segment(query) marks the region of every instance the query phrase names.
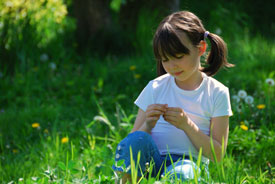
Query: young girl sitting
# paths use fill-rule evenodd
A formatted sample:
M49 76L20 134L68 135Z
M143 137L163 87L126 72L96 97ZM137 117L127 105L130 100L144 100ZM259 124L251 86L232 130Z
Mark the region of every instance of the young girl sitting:
M138 175L140 177L145 173L146 167L146 163L153 163L153 169L152 176L163 175L168 173L176 175L183 180L194 179L193 167L197 165L190 160L190 153L195 160L198 156L199 149L202 149L202 161L207 171L209 160L215 160L211 150L211 138L213 143L215 154L218 161L221 160L226 149L229 129L229 118L232 114L228 88L218 81L211 77L218 72L218 70L224 66L229 67L234 66L226 60L227 50L225 42L217 35L206 31L199 18L191 12L185 11L180 11L172 14L163 19L158 27L154 36L153 44L155 57L157 61L157 67L158 77L148 83L136 100L135 103L139 108L132 132L118 144L115 156L116 164L112 166L115 171L119 171L123 173L122 181L123 183L130 179L131 174L130 163L130 146L133 157L133 159L137 164L137 156L140 151ZM211 44L211 49L207 59L206 66L202 67L200 62L201 56L205 53L207 45L206 40L208 38ZM124 169L117 164L119 160L124 160L125 165ZM171 161L177 162L172 166ZM221 146L224 140L224 147Z

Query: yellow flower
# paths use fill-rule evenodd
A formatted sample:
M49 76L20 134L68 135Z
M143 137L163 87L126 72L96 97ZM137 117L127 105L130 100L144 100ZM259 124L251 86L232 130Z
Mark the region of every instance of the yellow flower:
M67 137L63 137L61 141L62 144L63 142L63 144L68 142L69 140L69 138Z
M38 67L34 67L33 70L35 72L36 72L40 69Z
M18 150L16 149L11 150L14 152L12 153L18 153Z
M134 78L138 79L142 77L141 76L140 74L136 74L135 73Z
M137 68L135 67L137 66L133 65L128 68L132 71L133 71Z
M240 128L246 131L248 130L248 127L247 126L243 124L244 125L240 125Z
M32 128L39 128L40 126L40 124L36 122L37 123L33 123L32 126Z
M265 108L265 104L260 104L256 106L258 107L256 108L260 109L264 109Z

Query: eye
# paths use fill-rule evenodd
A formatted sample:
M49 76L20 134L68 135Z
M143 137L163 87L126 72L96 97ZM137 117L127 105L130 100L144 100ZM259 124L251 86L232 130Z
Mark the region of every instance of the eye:
M178 59L180 59L184 57L184 55L182 54L177 54L176 57Z

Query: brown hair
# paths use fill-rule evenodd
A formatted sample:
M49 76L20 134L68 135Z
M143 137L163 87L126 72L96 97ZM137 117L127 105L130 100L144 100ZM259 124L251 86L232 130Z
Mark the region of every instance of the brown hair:
M154 54L157 61L157 72L158 76L162 75L166 73L162 65L162 61L163 59L167 60L170 56L177 59L177 54L189 54L190 52L188 48L182 44L178 36L180 32L184 32L188 37L194 46L198 46L201 40L204 40L204 34L206 31L200 20L197 16L190 12L186 11L180 11L172 14L163 19L159 25L154 36L153 42ZM221 67L233 67L234 65L227 62L227 48L226 44L220 36L209 32L208 37L211 44L211 48L210 52L207 57L206 62L207 67L203 67L201 71L205 73L209 76L215 75Z

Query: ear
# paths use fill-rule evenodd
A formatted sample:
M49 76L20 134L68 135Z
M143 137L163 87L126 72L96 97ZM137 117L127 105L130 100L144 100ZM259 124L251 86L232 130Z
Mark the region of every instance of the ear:
M201 40L199 44L199 48L198 46L199 50L199 56L201 56L205 53L207 46L206 42L202 40Z

